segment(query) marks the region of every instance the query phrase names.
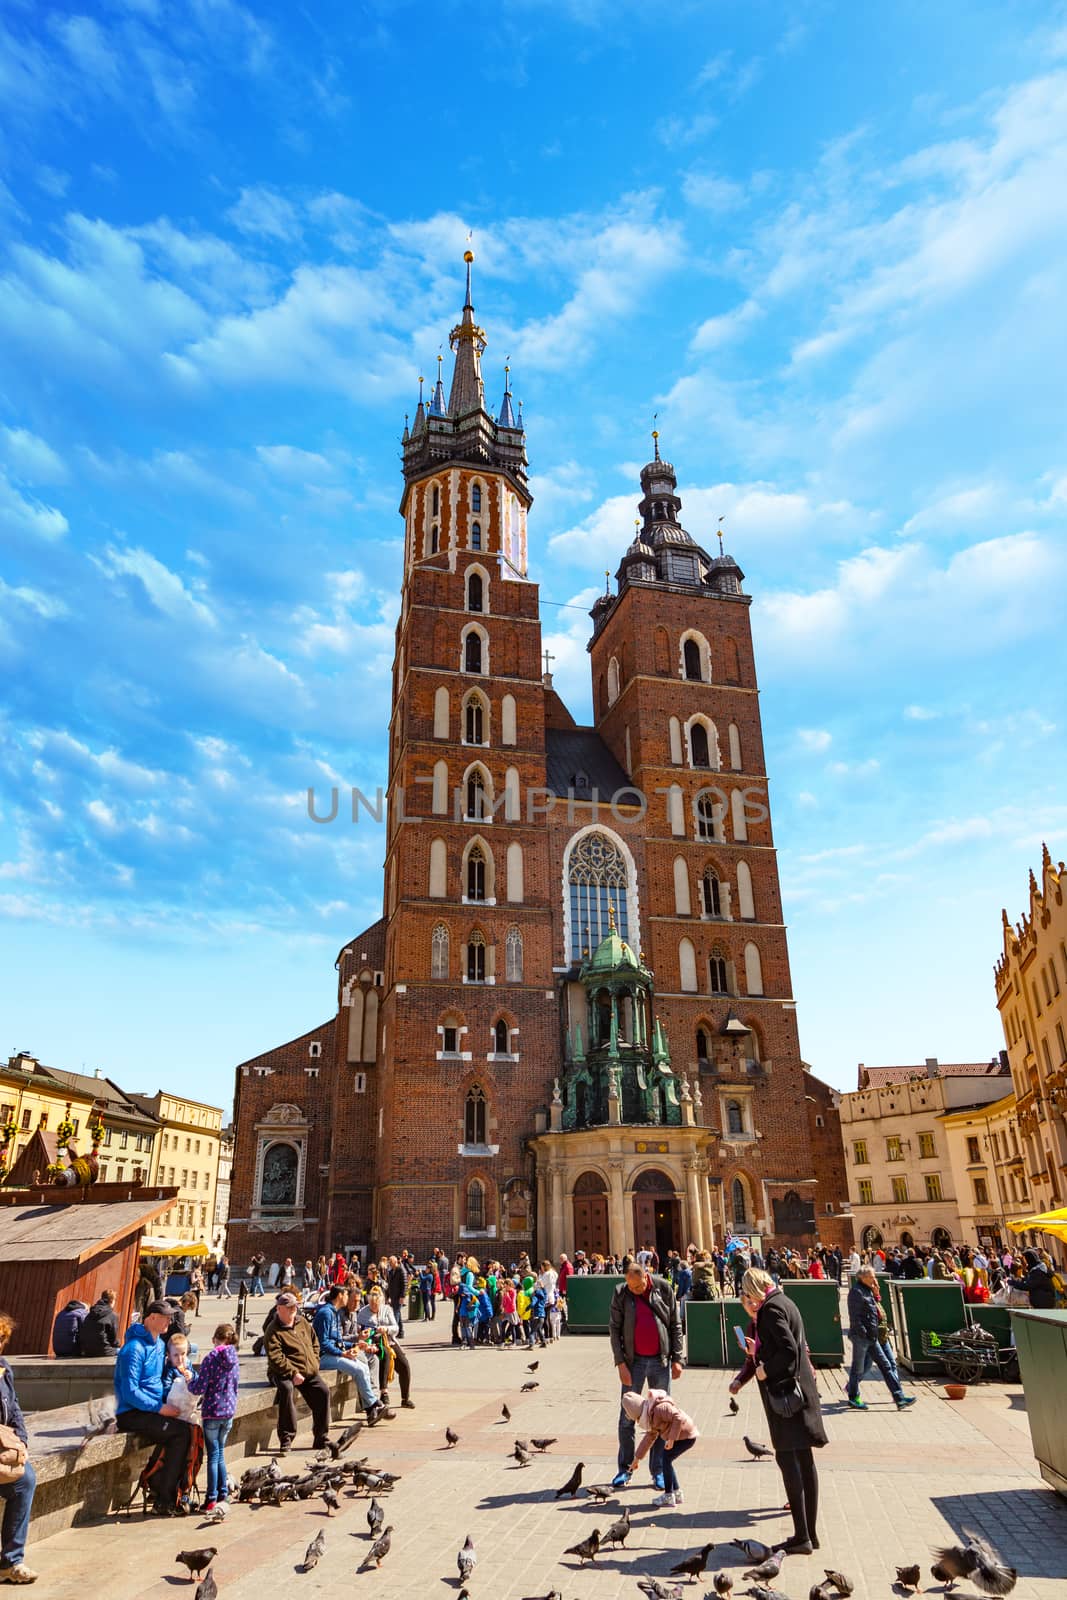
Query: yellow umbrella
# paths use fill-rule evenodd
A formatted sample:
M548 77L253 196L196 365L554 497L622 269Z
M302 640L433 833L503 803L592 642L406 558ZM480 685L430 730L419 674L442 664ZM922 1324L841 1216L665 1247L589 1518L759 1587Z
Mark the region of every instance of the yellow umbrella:
M1008 1222L1008 1226L1013 1232L1034 1231L1048 1234L1067 1241L1067 1206L1046 1213Z
M140 1243L140 1254L144 1255L164 1257L204 1257L210 1253L206 1243L148 1236L143 1236Z

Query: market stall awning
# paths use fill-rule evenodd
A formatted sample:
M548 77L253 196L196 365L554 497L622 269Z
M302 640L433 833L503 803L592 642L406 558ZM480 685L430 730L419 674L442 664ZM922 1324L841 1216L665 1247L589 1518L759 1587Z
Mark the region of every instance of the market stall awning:
M1015 1232L1033 1231L1046 1233L1067 1241L1067 1206L1045 1213L1008 1222L1008 1227Z
M140 1255L165 1257L206 1257L210 1252L206 1243L144 1235L140 1244Z

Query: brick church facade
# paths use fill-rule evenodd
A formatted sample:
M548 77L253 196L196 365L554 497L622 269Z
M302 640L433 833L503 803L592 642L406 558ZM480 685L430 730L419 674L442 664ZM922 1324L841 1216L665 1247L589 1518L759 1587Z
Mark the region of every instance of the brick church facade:
M389 722L389 784L382 919L347 943L337 959L336 1010L319 1026L237 1068L236 1141L228 1241L235 1262L257 1249L296 1260L334 1249L468 1248L480 1256L620 1248L654 1239L662 1249L720 1240L730 1230L802 1245L814 1242L818 1199L771 822L747 594L736 561L705 549L683 527L674 467L655 452L641 472L637 530L610 589L593 605L590 650L595 725L578 727L554 688L542 650L538 589L527 568L529 495L524 427L508 384L495 415L486 406L468 256L466 305L450 339L456 362L448 395L440 378L403 438L404 565Z

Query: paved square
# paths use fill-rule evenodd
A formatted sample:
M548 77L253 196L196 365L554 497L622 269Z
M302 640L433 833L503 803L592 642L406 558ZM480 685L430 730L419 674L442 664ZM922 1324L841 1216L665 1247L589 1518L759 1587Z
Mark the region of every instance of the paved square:
M553 1500L578 1460L586 1462L585 1482L605 1482L614 1473L617 1408L615 1378L606 1337L575 1336L534 1355L490 1349L462 1352L448 1347L449 1315L440 1311L436 1322L409 1327L415 1409L363 1436L357 1449L403 1476L385 1505L394 1545L379 1574L355 1574L367 1547L366 1498L345 1496L341 1512L327 1521L318 1502L268 1507L234 1505L224 1526L206 1530L198 1518L169 1522L122 1517L30 1544L29 1557L50 1600L84 1600L87 1579L115 1600L169 1595L183 1571L172 1563L177 1549L217 1544L215 1574L223 1600L260 1600L270 1590L296 1584L299 1594L336 1593L354 1583L395 1598L458 1594L456 1553L469 1531L479 1553L470 1593L503 1600L561 1592L565 1600L639 1599L635 1578L646 1573L664 1577L671 1563L710 1540L719 1541L705 1580L684 1590L701 1598L718 1566L729 1566L740 1594L745 1561L727 1545L734 1535L770 1540L791 1531L776 1467L747 1459L741 1437L767 1438L755 1384L743 1391L737 1418L726 1410L727 1372L691 1369L674 1388L703 1435L678 1469L686 1500L680 1509L656 1513L646 1469L618 1499L633 1511L633 1532L624 1550L604 1552L594 1569L559 1560L564 1550L618 1515L585 1499ZM898 1416L883 1385L865 1384L868 1413L845 1409L843 1369L818 1373L831 1444L819 1454L822 1550L812 1557L787 1559L776 1587L793 1600L804 1600L826 1565L850 1575L858 1600L892 1595L895 1565L922 1562L924 1591L941 1593L929 1574L931 1545L958 1540L964 1527L981 1531L1018 1570L1017 1600L1063 1600L1067 1593L1067 1504L1042 1482L1033 1459L1021 1387L987 1385L952 1404L934 1381L917 1384L918 1405ZM522 1470L507 1458L515 1437L557 1436L551 1451ZM326 1555L310 1575L295 1572L309 1541L324 1526ZM220 1309L212 1298L195 1328L203 1349ZM528 1359L540 1358L539 1389L521 1396ZM306 1425L290 1461L295 1468L309 1458ZM444 1449L447 1423L461 1434L455 1450ZM249 1376L262 1376L263 1363L244 1357ZM513 1415L510 1426L499 1420L505 1399ZM248 1461L230 1459L238 1476ZM957 1596L977 1593L961 1582Z

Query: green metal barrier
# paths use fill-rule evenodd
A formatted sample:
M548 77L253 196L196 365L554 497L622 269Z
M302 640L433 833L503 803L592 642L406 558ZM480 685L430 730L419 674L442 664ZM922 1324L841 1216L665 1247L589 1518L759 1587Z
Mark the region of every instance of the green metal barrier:
M738 1344L733 1327L740 1326L742 1333L746 1333L750 1319L740 1300L728 1296L721 1301L724 1323L724 1341L725 1363L728 1367L741 1368L746 1358L745 1353Z
M1018 1351L1034 1454L1044 1478L1061 1495L1067 1497L1067 1310L1017 1310L1011 1316Z
M929 1375L942 1371L942 1363L937 1359L923 1354L922 1333L947 1334L966 1327L966 1314L961 1285L950 1283L895 1279L890 1282L894 1309L894 1323L898 1337L898 1363L914 1374Z
M784 1292L797 1306L801 1314L806 1339L813 1364L825 1367L842 1365L844 1360L844 1344L841 1320L840 1293L836 1282L824 1280L801 1280L783 1279L781 1286Z
M616 1286L626 1279L621 1275L576 1275L568 1279L567 1287L568 1333L604 1333L608 1331L610 1305Z
M723 1368L734 1364L725 1354L722 1302L718 1301L694 1301L690 1299L685 1302L685 1314L687 1345L687 1365L692 1366Z

